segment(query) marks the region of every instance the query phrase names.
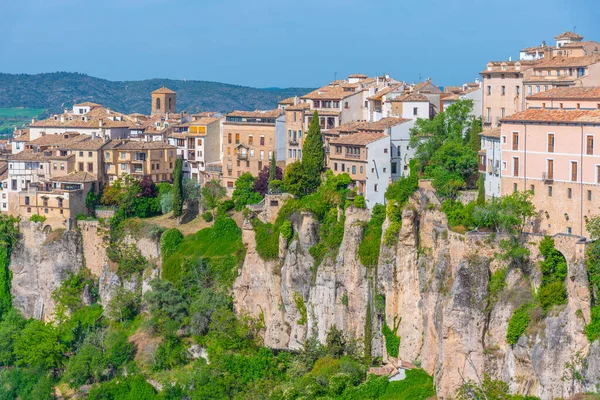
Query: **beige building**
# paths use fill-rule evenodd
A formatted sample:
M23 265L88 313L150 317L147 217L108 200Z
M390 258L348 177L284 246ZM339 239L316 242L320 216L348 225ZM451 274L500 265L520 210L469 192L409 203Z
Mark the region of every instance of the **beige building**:
M152 108L151 115L163 115L171 113L176 113L176 92L172 91L164 86L156 90L151 93L152 103Z
M222 180L223 184L228 190L232 190L238 177L247 172L257 177L260 170L269 163L270 158L276 150L276 121L281 115L282 109L264 111L235 111L227 115L223 127L223 175Z
M285 109L286 144L286 149L285 153L286 165L301 160L302 154L303 141L308 129L308 117L312 118L313 111L310 110L310 105L307 103L298 103L293 105L288 105Z
M109 184L123 175L129 174L135 178L140 179L145 175L150 176L154 182L172 181L173 177L173 171L177 155L177 148L164 142L144 142L121 140L113 140L105 145L102 149L104 155L103 160L105 167L105 173L108 179Z

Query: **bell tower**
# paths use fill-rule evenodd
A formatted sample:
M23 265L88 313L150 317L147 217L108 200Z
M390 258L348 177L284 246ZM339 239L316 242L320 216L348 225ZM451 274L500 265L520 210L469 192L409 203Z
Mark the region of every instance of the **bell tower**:
M169 113L176 113L176 92L172 91L164 86L156 90L151 93L151 115L163 115Z

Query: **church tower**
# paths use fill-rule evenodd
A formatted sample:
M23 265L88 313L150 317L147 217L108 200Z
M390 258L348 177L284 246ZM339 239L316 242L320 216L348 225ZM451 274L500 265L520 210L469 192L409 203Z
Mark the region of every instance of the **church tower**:
M156 90L151 93L152 100L151 107L151 115L163 115L169 113L176 113L176 92L173 91L163 86L159 89Z

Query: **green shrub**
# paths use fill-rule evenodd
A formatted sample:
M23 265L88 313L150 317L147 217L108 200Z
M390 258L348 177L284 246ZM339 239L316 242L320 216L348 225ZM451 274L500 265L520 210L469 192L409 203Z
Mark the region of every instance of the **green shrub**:
M41 223L45 222L47 218L44 216L37 214L33 214L30 218L29 220L32 222Z
M397 358L398 357L400 342L400 337L396 335L399 327L400 320L397 321L397 317L394 317L392 327L388 326L387 321L384 321L382 328L382 333L385 339L386 350L388 355L392 357Z
M207 211L202 214L203 221L204 220L206 222L211 222L213 219L213 215L212 211Z
M491 310L497 301L499 293L506 287L506 280L507 268L502 268L497 270L491 275L489 284L488 289L488 305L487 307L488 311Z
M542 285L538 292L538 299L542 308L546 313L553 305L567 304L567 292L564 283L561 281L554 281L554 282Z
M591 320L589 324L585 328L585 332L587 337L590 342L600 339L600 304L591 309Z
M544 260L540 262L540 266L542 273L542 282L538 294L538 298L542 309L546 312L554 305L566 304L567 300L567 293L564 281L567 275L568 266L565 257L555 247L554 239L546 235L539 245L540 253L544 256Z
M281 226L280 230L280 234L282 235L285 240L289 242L293 235L293 229L292 225L290 221L284 221Z
M161 255L163 259L174 253L177 249L179 245L183 240L183 236L181 232L176 228L172 228L165 231L162 235L160 241L160 245Z
M513 345L517 343L520 338L527 328L530 322L530 317L529 310L531 309L531 305L532 304L528 303L523 305L519 308L514 311L509 321L507 331L506 339L509 344Z
M358 195L354 198L353 203L354 207L363 209L366 208L366 204L365 199L363 195Z
M373 209L371 218L367 224L363 237L363 239L359 246L358 253L361 263L368 268L374 268L377 264L379 256L380 250L382 230L382 225L385 219L385 207L377 203Z
M264 223L256 218L252 222L254 228L256 240L256 250L259 256L264 260L271 260L277 258L279 254L279 232L273 224L269 223Z
M398 236L402 226L402 222L394 222L396 221L389 223L388 227L385 232L384 237L384 242L387 246L391 246L396 244L398 240Z
M307 322L307 310L303 297L299 292L295 292L294 295L294 301L297 309L300 315L300 319L297 321L298 325L305 325Z

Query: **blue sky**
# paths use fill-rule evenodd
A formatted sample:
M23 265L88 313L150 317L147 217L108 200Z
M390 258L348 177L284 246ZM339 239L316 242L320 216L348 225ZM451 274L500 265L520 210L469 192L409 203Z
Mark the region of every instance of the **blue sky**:
M297 1L249 0L197 1L189 0L0 0L2 15L0 50L0 72L23 73L74 71L112 80L134 80L150 78L190 79L216 81L259 87L315 87L352 73L381 74L386 72L398 79L410 82L431 77L438 85L455 85L475 79L488 61L518 57L518 49L538 44L543 40L553 42L554 35L574 28L588 40L600 41L600 0L580 0L570 3L563 0L526 1L520 0L345 0L307 0Z

